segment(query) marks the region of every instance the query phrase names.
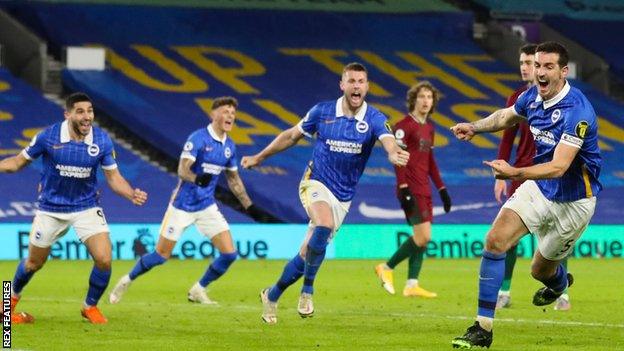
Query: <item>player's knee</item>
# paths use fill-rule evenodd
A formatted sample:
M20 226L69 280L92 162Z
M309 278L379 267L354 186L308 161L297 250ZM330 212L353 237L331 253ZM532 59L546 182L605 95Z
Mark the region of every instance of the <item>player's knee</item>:
M29 257L26 261L25 264L25 268L27 272L35 272L39 270L44 266L45 260L40 260L34 259Z
M539 281L543 281L548 279L552 277L553 276L555 272L551 271L553 270L548 267L544 267L543 265L538 264L534 262L531 266L531 274L533 278Z
M99 269L103 271L107 271L111 270L112 264L112 260L110 256L108 257L103 257L95 259L95 266Z
M157 246L156 251L164 260L168 260L169 259L171 255L171 251L166 249L158 248Z
M490 232L486 238L485 249L489 252L496 254L501 254L505 253L508 249L510 245L504 240L499 236L494 233Z
M431 237L427 236L420 237L415 236L413 239L416 245L420 247L424 247L431 241Z

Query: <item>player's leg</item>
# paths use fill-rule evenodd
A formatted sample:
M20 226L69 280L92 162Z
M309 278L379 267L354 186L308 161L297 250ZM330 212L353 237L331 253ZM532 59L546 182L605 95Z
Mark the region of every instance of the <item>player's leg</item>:
M276 283L267 290L268 301L269 300L276 303L283 293L289 286L293 284L303 276L305 265L304 257L306 256L307 248L307 244L313 232L314 226L310 226L298 253L290 260L286 264L280 277Z
M505 255L507 250L529 231L518 214L511 209L503 207L500 211L486 237L485 249L482 256L479 277L478 312L476 322L466 332L463 336L455 338L452 343L454 347L467 348L474 346L484 346L489 347L492 341L492 328L498 292L501 286L505 269Z
M511 282L515 265L517 258L517 249L518 245L514 245L507 251L505 261L505 275L498 296L496 308L498 309L502 308L506 308L511 305L511 301L510 292Z
M322 201L318 201L311 204L309 212L311 219L314 224L314 228L311 236L307 244L307 248L305 257L304 280L301 292L307 294L314 294L313 286L316 276L325 257L326 251L330 237L334 229L334 222L332 210L328 202Z
M186 212L176 209L170 204L161 223L160 234L155 250L140 257L130 271L130 272L122 276L116 284L109 295L109 302L113 304L120 302L123 296L130 286L132 282L140 276L148 272L155 267L163 264L169 259L174 248L177 242L186 228L193 222L192 216Z
M237 253L233 243L232 237L229 229L229 225L215 203L207 208L194 214L195 218L195 224L201 234L210 239L213 245L220 253L207 268L202 277L191 288L188 293L188 301L204 304L217 304L208 298L205 288L209 284L223 275L237 258Z
M436 292L431 292L426 290L419 285L418 279L427 245L431 239L431 221L427 221L413 226L413 235L412 240L414 243L414 249L409 258L408 273L408 278L407 283L403 291L403 296L417 296L429 298L433 298L437 296Z
M533 304L540 306L550 304L563 294L566 288L572 284L572 277L567 271L566 267L560 262L568 256L572 251L575 243L585 230L594 212L595 206L595 198L563 203L551 203L547 210L547 220L552 224L547 232L543 232L538 235L538 249L534 256L531 269L532 276L546 286L537 291L533 298Z
M83 317L93 324L103 324L107 323L107 319L102 314L97 307L99 300L108 286L111 275L111 265L112 259L111 248L112 248L108 232L102 232L89 236L84 243L93 259L94 263L89 279L89 287L85 301L81 313Z
M563 293L559 298L558 297L554 306L554 310L563 311L567 311L571 309L571 305L570 298L568 293L568 289L567 286ZM561 261L561 263L566 270L567 270L568 256Z
M49 255L51 245L60 237L67 233L69 222L64 218L56 218L53 214L37 211L32 223L29 244L28 256L19 262L13 279L11 297L11 322L17 324L34 322L34 318L29 313L15 313L16 306L21 297L22 292L35 273L43 267Z

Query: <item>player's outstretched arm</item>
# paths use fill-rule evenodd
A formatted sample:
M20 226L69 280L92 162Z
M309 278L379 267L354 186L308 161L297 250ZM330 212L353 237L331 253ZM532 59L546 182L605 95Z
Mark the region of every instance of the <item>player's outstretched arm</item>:
M394 165L399 166L405 166L409 159L410 153L404 150L399 147L396 140L392 137L381 138L381 142L386 152L387 152L389 161Z
M13 173L19 171L31 162L21 153L17 154L17 155L0 160L0 173Z
M564 174L572 163L578 152L579 148L560 143L556 146L552 161L527 167L523 167L519 168L513 167L503 160L484 161L485 164L491 167L497 179L503 179L522 180L533 179L531 180L558 178Z
M475 135L479 133L494 132L502 130L512 126L521 121L523 117L516 114L514 107L512 106L507 108L497 110L487 117L483 119L470 123L460 123L450 128L456 137L461 140L470 140Z
M299 130L298 126L294 126L282 132L266 147L260 152L255 155L242 157L241 164L243 168L248 169L260 165L264 160L273 155L289 148L297 144L303 137L303 133Z
M109 186L115 193L127 199L136 205L141 206L146 202L147 198L147 193L138 188L133 189L130 185L121 174L117 168L113 168L115 169L104 170L105 175Z

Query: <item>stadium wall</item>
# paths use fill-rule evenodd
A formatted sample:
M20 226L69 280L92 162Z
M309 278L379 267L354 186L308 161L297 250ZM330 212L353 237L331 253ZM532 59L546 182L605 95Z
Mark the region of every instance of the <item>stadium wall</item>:
M369 225L355 224L343 226L329 247L326 257L330 259L376 259L389 257L404 240L410 237L410 229L405 225ZM299 246L307 229L307 225L297 224L232 224L231 229L238 252L243 259L290 259ZM483 248L483 238L490 225L481 224L467 225L434 224L432 241L427 246L426 256L439 259L475 258L481 256ZM158 238L159 224L110 224L113 258L117 260L131 260L153 250ZM579 258L622 258L624 254L624 225L590 225L574 249L572 257ZM3 244L0 248L0 260L14 260L24 258L27 254L30 227L30 223L0 224L0 232L3 236ZM199 259L214 258L217 252L209 241L192 226L184 235L173 251L173 257L179 259ZM86 247L79 242L71 228L68 234L61 238L52 247L50 258L64 260L89 259ZM531 236L526 236L519 242L518 257L531 257L537 246L536 240Z

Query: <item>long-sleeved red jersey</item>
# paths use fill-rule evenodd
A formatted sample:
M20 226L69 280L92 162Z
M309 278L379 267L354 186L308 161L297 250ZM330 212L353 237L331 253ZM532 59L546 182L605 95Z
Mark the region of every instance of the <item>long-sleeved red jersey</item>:
M527 122L523 121L514 126L505 130L499 145L497 159L502 159L509 162L511 155L514 140L518 132L520 133L519 143L516 150L515 161L511 164L515 167L524 167L533 165L533 158L535 154L535 148L534 139ZM507 100L507 107L514 105L519 95L527 89L527 86L523 86L515 91ZM511 187L508 187L508 192L507 196L511 196L523 181L512 181Z
M407 150L410 154L409 161L405 167L399 167L395 166L395 170L397 181L397 186L401 184L407 184L410 190L413 195L421 195L431 197L431 191L429 177L433 181L437 189L444 187L433 153L434 133L434 125L428 120L422 124L418 122L410 115L406 115L402 120L395 125L394 130L397 141L402 143L407 146Z

